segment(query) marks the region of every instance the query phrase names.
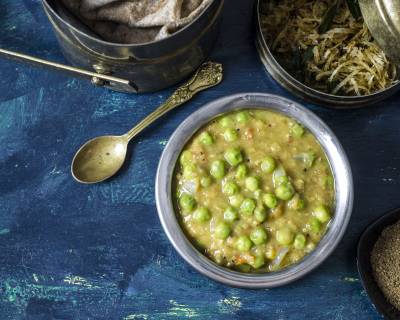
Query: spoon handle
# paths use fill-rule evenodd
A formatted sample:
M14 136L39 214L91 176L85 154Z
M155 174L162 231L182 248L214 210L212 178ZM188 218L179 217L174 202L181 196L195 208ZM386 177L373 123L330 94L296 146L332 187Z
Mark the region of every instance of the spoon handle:
M124 135L128 141L130 140L148 126L166 113L190 100L193 96L199 92L209 88L215 86L221 82L223 77L223 69L221 64L212 62L207 62L202 64L193 77L188 82L177 89L167 101L140 122L133 128L129 132Z

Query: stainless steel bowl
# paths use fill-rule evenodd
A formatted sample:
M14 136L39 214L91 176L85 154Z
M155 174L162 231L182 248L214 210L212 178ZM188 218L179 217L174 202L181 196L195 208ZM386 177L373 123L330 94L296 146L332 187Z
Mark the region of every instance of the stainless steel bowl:
M399 92L400 88L400 81L390 87L372 94L360 96L345 96L335 95L316 90L306 85L299 81L286 71L275 58L268 46L262 31L261 18L261 4L266 0L257 0L256 11L256 30L257 34L256 43L257 49L261 60L268 73L283 87L295 95L308 101L324 106L341 109L358 108L375 104Z
M101 39L65 9L58 0L42 0L44 9L50 21L64 55L71 64L88 70L113 76L128 80L132 83L131 87L121 86L117 83L105 86L117 91L130 92L154 92L175 84L181 81L197 69L210 53L218 34L218 28L224 1L220 0L215 0L191 23L166 39L140 44L121 44L105 41Z
M217 281L233 286L251 288L267 288L279 286L286 284L302 277L322 263L333 251L343 236L351 215L353 204L353 184L351 170L348 160L342 147L332 131L313 113L299 104L280 96L258 93L244 93L226 97L209 103L188 117L176 130L168 142L160 160L156 180L156 201L160 220L169 239L180 255L192 266L201 273ZM330 224L327 232L314 251L301 261L278 272L259 274L247 274L234 271L218 265L198 251L187 238L181 228L174 211L172 189L173 174L180 152L188 141L197 130L214 118L226 112L248 108L266 109L284 114L300 122L314 134L325 151L334 175L336 204L334 217Z

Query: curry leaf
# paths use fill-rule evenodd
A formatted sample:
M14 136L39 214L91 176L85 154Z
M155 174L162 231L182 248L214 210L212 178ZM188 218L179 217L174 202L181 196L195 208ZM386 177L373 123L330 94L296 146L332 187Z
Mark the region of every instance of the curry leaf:
M357 0L347 0L347 3L349 10L354 18L357 20L361 18L362 16L361 10L359 5L359 1Z
M306 64L313 56L313 50L314 46L310 46L304 51L300 49L294 50L290 59L285 60L285 64L287 67L287 71L298 80L301 82L305 82L306 76L306 70L307 72Z
M318 29L318 33L321 34L322 34L328 31L329 30L336 15L338 10L338 1L336 1L327 11L325 14L323 19Z
M314 46L311 46L307 48L303 54L302 59L302 63L305 64L312 58L314 54L313 52Z
M300 49L296 50L295 50L293 54L293 65L296 70L301 68L302 66L302 55Z
M293 68L294 72L293 74L295 78L301 82L304 82L305 80L305 75L304 70L305 70L302 53L300 49L298 49L294 51L292 60L293 62Z

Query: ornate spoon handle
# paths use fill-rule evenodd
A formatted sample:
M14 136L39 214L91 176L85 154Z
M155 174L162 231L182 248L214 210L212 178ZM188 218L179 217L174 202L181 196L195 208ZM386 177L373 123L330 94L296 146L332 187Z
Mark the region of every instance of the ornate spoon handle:
M202 64L193 77L188 82L177 89L167 101L140 122L126 134L124 135L129 141L145 128L162 116L171 110L183 104L191 99L195 94L208 88L215 86L221 82L223 77L223 69L221 64L212 62L207 62Z

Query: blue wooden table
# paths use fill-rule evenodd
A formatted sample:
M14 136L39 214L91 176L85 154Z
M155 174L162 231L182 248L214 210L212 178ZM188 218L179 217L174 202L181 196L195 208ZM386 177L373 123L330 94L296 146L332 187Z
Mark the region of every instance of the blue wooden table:
M154 196L154 180L159 157L167 140L181 121L205 103L228 94L246 91L270 92L293 98L266 74L255 51L252 24L252 1L229 0L226 4L222 30L211 59L224 63L226 80L219 86L199 95L194 101L168 115L165 120L154 125L139 137L132 149L129 164L116 178L102 184L87 186L74 182L70 174L70 162L75 151L83 142L97 135L123 133L165 100L172 90L140 96L121 94L93 87L87 82L0 59L0 319L184 319L380 319L362 288L356 269L356 244L362 230L372 221L386 211L400 204L400 125L399 95L374 107L359 110L337 111L310 105L306 105L327 122L342 142L351 162L355 181L355 204L350 226L336 251L315 271L301 280L287 286L271 290L243 290L220 285L197 273L180 258L168 241L158 220ZM1 0L0 5L0 46L57 61L65 62L38 0Z

